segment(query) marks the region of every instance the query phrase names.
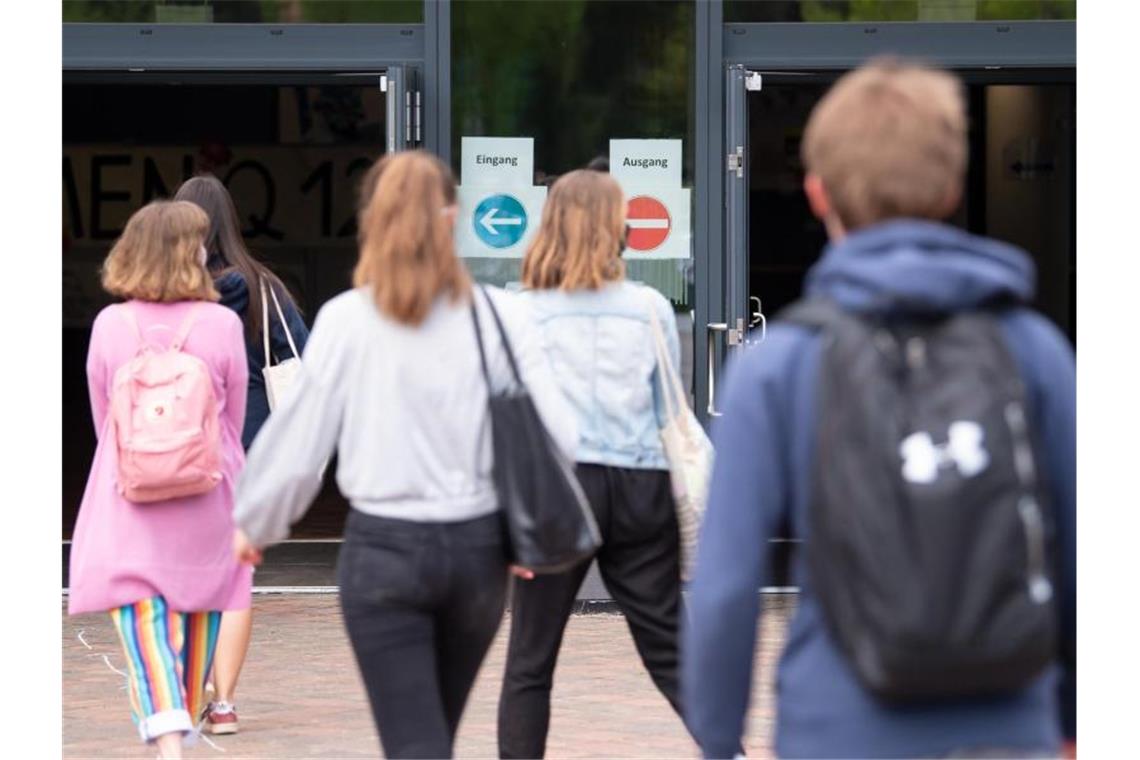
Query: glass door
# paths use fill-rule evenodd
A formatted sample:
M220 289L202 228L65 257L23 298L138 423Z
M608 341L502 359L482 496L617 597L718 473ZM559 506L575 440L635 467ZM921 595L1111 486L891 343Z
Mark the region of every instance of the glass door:
M716 415L715 385L725 358L715 347L730 351L761 338L767 315L774 314L800 296L805 275L827 243L822 226L812 217L802 193L803 169L799 161L799 141L812 108L838 76L875 54L908 54L958 71L967 85L971 130L971 157L965 199L951 222L976 232L1006 239L1033 252L1038 258L1041 281L1039 306L1073 337L1075 264L1075 23L1070 21L1017 22L816 24L781 24L737 23L724 25L724 143L726 160L724 184L724 321L709 323L709 411ZM1016 167L1048 165L1048 174L1031 177ZM1022 224L1027 214L1035 215L1042 225ZM1033 160L1017 160L1026 150L1034 153Z

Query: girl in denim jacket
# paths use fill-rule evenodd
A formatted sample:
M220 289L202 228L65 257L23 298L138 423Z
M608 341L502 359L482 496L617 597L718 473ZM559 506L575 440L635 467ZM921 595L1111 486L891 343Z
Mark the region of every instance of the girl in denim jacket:
M642 661L665 698L679 713L677 636L681 594L678 529L666 460L658 432L661 404L649 309L656 309L674 365L679 367L679 343L671 304L655 290L625 281L621 253L624 248L625 204L619 185L606 173L579 169L555 182L544 207L541 226L523 262L524 295L559 386L578 415L577 474L596 516L604 541L596 559L606 587L625 615ZM499 710L499 749L502 757L542 757L545 751L553 673L563 633L589 561L567 572L515 581L508 657Z

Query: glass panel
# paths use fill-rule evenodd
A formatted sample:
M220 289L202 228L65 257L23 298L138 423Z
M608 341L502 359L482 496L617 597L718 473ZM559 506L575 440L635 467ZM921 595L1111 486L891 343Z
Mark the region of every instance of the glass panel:
M970 158L964 199L951 222L972 232L1004 240L1029 251L1038 266L1037 307L1075 341L1075 199L1075 86L1068 84L1021 84L1017 85L969 85ZM827 240L821 224L813 217L802 192L803 169L799 156L801 135L811 110L827 89L827 84L771 85L748 96L750 156L749 163L749 294L762 297L765 314L773 314L801 296L805 273L818 258Z
M608 156L610 139L681 139L681 186L692 188L694 147L693 79L695 74L695 4L689 1L657 2L578 0L456 0L452 5L452 156L457 175L461 175L462 137L533 137L533 184L549 186L561 174L584 166L594 158ZM689 259L628 261L628 277L649 283L669 297L680 314L685 371L691 377L691 313L695 291L691 249ZM519 258L468 258L469 269L482 281L508 286L519 279Z
M63 471L64 530L70 533L94 449L91 424L72 424L90 417L84 367L93 316L112 299L101 290L98 269L129 215L151 199L171 196L183 180L199 172L212 172L225 181L234 197L249 248L283 278L310 322L325 300L349 287L356 256L354 215L356 183L364 169L384 150L385 100L377 85L321 85L143 84L121 85L66 84L63 88L63 408L69 427L64 436ZM338 535L344 505L330 486L299 530L303 535Z
M1076 0L724 0L724 16L726 22L865 22L951 21L1076 20Z
M300 23L419 23L423 21L423 0L260 0L63 0L63 21L85 23L267 23L279 24Z

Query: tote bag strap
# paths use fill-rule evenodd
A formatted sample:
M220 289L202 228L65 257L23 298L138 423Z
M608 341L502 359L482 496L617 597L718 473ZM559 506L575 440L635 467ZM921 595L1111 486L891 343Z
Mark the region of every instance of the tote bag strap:
M664 332L652 300L647 297L646 302L657 362L659 377L667 415L672 419L677 417L683 405L687 405L683 388L679 377L670 360Z
M521 388L523 384L521 378L514 352L497 310L491 298L484 288L480 286L481 293L482 292L494 321L503 347L509 362L516 385Z
M494 321L510 366L515 383L518 388L524 387L513 350L497 310L494 305L491 298L482 285L477 285L478 289L482 294ZM482 338L480 322L477 311L474 295L473 295L470 308L473 321L483 374L489 390L492 386L485 348Z
M272 366L270 347L270 331L268 313L268 305L264 280L259 278L260 293L261 297L262 325L264 352L264 366L268 367Z
M471 301L469 306L480 360L480 365L489 393L491 389L491 382L485 352L480 322L477 311L477 306L475 300L474 293L472 293Z
M282 328L285 334L292 353L295 358L300 358L300 353L297 349L290 331L284 314L276 293L271 285L268 289L276 310Z

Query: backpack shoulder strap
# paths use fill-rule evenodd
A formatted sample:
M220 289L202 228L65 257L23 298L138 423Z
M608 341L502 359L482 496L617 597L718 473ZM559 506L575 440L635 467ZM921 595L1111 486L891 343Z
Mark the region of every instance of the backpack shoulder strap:
M197 314L201 307L201 303L195 303L183 321L176 335L175 341L171 346L171 350L181 351L189 334L193 327L196 320Z
M122 303L118 309L124 320L128 325L139 344L140 348L143 347L144 342L140 327L136 315L128 303Z
M797 301L780 311L775 318L779 321L789 323L815 330L824 330L851 318L841 308L831 300L820 298L809 298Z

